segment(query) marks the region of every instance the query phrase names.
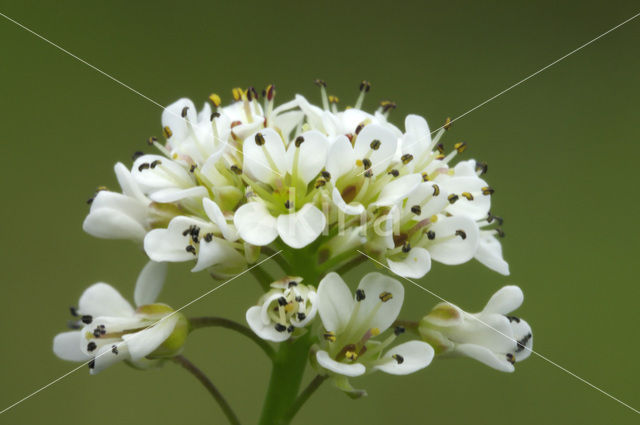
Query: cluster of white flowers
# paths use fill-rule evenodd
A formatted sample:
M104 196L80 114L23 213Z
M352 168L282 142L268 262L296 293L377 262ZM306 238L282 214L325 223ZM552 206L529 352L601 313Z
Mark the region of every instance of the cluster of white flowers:
M153 137L148 140L159 154L136 153L131 169L119 162L114 168L122 192L98 190L82 228L95 237L129 239L139 242L151 261L137 281L135 310L112 287L101 283L86 289L75 312L81 320L72 324L82 329L57 335L53 350L64 359L90 362L94 373L121 358L141 367L179 353L189 329L187 319L164 304L154 304L164 278L164 262L194 262L193 271L207 270L215 279L233 276L256 264L262 254L278 252L290 266L281 280L262 282L265 292L246 312L247 324L260 339L280 343L312 333L311 362L321 375L330 375L337 386L354 397L365 393L350 386L348 378L378 370L391 374L409 374L428 366L435 355L467 355L501 371L512 371L514 363L529 356L533 339L527 322L508 314L523 302L521 289L510 285L497 292L480 314L470 314L447 302L437 306L420 321L398 320L405 293L400 281L376 272L364 276L354 294L334 270L343 269L363 258L360 251L386 265L390 271L403 278L421 278L429 272L432 260L451 266L475 259L500 274L510 274L498 237L502 236L501 219L490 212L492 189L483 178L488 166L474 160L452 161L467 148L464 142L455 143L448 153L440 141L450 123L432 133L424 117L407 115L404 132L387 120L395 103L386 101L372 114L360 109L370 83L362 82L355 107L339 111L336 96L327 96L324 82L319 81L323 107L315 106L299 95L290 101L275 107L273 85L264 89L262 104L255 89L234 89L234 103L222 108L219 95L212 94L199 112L191 100L182 98L165 109L161 117L165 144ZM396 338L410 338L396 345Z

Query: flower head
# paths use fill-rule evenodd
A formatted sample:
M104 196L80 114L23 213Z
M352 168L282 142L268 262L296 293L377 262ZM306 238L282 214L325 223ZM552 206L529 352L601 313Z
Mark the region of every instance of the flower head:
M439 304L426 316L421 320L419 330L424 340L434 346L438 354L461 355L473 358L497 370L508 372L513 372L515 363L526 359L531 353L533 342L532 332L528 323L520 318L509 314L523 303L523 293L518 286L505 286L493 295L481 313L469 314L453 304L445 303Z
M54 354L63 359L73 361L87 361L92 375L117 362L124 360L138 367L147 367L153 364L155 359L173 356L180 351L187 333L187 324L183 316L164 304L153 304L160 290L166 273L166 265L150 262L141 272L136 286L135 297L137 308L133 308L120 294L116 289L105 283L97 283L86 289L80 298L77 308L72 308L72 313L79 321L72 323L72 327L80 329L58 334L54 339L53 346Z

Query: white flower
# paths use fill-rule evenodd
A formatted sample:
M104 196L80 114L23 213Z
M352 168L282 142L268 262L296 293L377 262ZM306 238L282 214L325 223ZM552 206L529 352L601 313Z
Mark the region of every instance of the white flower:
M326 224L326 217L320 209L313 205L315 189L308 190L309 183L324 169L328 148L328 141L322 134L316 131L304 132L286 146L287 142L273 129L266 129L253 134L245 139L243 145L244 162L243 167L247 181L257 196L255 201L251 201L239 207L234 216L234 222L242 239L248 243L260 246L269 244L278 236L288 245L294 248L302 248L314 241L324 229Z
M277 342L281 342L290 338L295 329L304 327L314 319L318 310L316 289L311 286L301 284L302 278L298 277L286 277L278 281L271 283L271 290L264 294L260 299L257 306L250 307L246 313L246 319L251 329L260 337L266 340Z
M91 201L90 211L83 224L84 231L96 237L114 239L129 239L141 241L150 228L153 215L153 212L149 205L151 201L144 195L130 173L122 163L117 163L114 168L115 173L123 193L117 193L101 189Z
M238 237L235 228L231 225L216 203L205 197L202 202L205 213L208 220L189 216L178 216L173 218L166 229L154 229L147 234L144 240L145 251L152 260L160 262L179 262L196 260L193 272L209 269L222 276L236 274L245 268L246 260L234 243Z
M53 350L58 357L71 361L89 362L90 372L94 374L119 361L125 360L137 367L147 367L154 363L151 359L176 355L182 346L187 332L187 322L180 313L176 313L166 304L153 304L162 287L166 273L166 264L150 262L141 272L136 284L135 299L137 308L135 309L111 286L105 283L97 283L86 289L80 298L77 310L72 308L72 314L79 317L77 324L81 329L58 334L54 339Z
M518 286L505 286L493 295L481 313L470 314L456 306L448 303L440 303L426 316L421 320L419 330L423 338L435 347L438 354L459 355L473 358L495 369L506 372L513 372L515 363L526 359L531 353L533 338L531 329L527 322L509 314L523 303L523 293Z
M392 326L398 315L402 306L404 295L404 287L396 280L378 273L369 273L362 278L354 297L347 286L337 273L329 273L320 283L318 289L319 313L325 330L323 346L316 351L316 360L322 369L333 374L349 377L361 376L368 371L380 370L390 374L401 375L412 373L429 365L435 352L430 345L421 341L411 341L395 346L389 347L403 329L398 327L388 336L381 341L375 338ZM341 388L351 392L345 380L337 380Z

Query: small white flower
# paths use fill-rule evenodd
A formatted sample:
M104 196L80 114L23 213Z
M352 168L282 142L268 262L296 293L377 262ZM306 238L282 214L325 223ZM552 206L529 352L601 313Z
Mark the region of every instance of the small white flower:
M281 342L290 338L295 329L304 327L314 319L318 310L316 289L311 286L301 284L303 278L297 277L286 277L271 284L272 289L263 295L260 299L257 306L250 307L246 313L246 319L251 329L260 337L266 340L277 342Z
M440 303L426 316L421 320L419 330L423 338L435 347L438 354L467 356L475 359L495 369L506 372L513 372L515 363L526 359L531 353L533 338L531 329L527 322L509 314L523 303L523 293L518 286L505 286L493 295L481 313L470 314L456 306L448 303Z
M166 264L150 262L143 269L137 281L135 293L136 310L124 299L116 289L105 283L97 283L86 289L80 298L77 310L72 308L72 314L80 318L76 325L82 329L57 334L53 342L53 352L63 360L89 362L90 372L94 374L119 361L125 360L138 367L147 367L153 364L152 359L176 355L183 345L187 332L187 322L180 313L176 313L166 304L153 304L163 285L166 273Z
M412 373L429 365L435 352L430 345L421 341L411 341L395 346L389 347L403 328L397 328L381 341L375 338L390 328L396 319L402 306L404 295L404 287L396 280L378 273L369 273L362 278L354 297L347 286L337 273L329 273L320 283L318 289L318 309L325 330L323 345L316 352L316 360L322 369L333 374L349 377L361 376L368 371L380 370L390 374L401 375ZM344 380L339 379L338 384L343 389L351 391Z

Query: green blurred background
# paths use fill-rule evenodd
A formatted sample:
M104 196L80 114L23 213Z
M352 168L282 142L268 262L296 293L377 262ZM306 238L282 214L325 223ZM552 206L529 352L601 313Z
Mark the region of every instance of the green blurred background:
M1 11L165 106L183 95L201 104L213 90L230 100L232 87L276 83L280 102L298 92L317 102L320 96L311 80L321 76L344 103L354 102L361 78L374 83L365 105L373 109L380 99L394 99L399 105L391 117L399 126L408 112L426 116L433 127L462 113L638 12L638 1L436 2L93 2L1 1ZM488 161L495 213L506 218L504 251L513 272L507 279L474 262L460 267L437 266L419 283L471 311L480 309L495 290L510 282L523 287L527 301L518 313L532 323L537 351L635 407L640 407L638 352L638 201L640 17L454 124L445 141L449 146L464 139L470 146L464 156ZM2 348L0 352L0 410L76 366L54 358L50 345L54 334L64 330L69 308L87 285L100 280L110 282L129 297L145 256L129 242L96 240L83 233L80 226L88 208L85 201L99 184L117 187L111 166L118 160L128 163L133 151L146 149L146 137L159 134L161 109L0 17L2 150L4 158L0 171L2 190L0 284ZM391 423L442 424L638 424L636 414L534 355L511 374L501 374L470 360L435 361L429 368L405 378L376 374L353 382L371 395L355 402L326 384L297 417L296 424ZM224 424L224 418L199 383L174 364L151 372L138 372L121 365L92 378L83 368L0 416L0 422L15 424L106 424L153 423ZM248 425L257 420L269 372L267 361L250 342L223 329L196 332L189 340L184 353L211 375ZM258 285L243 277L188 308L187 315L222 315L242 321L245 310L259 295ZM188 264L174 265L162 299L179 307L215 285L206 274L190 274ZM403 318L417 318L438 301L409 285ZM349 274L354 284L370 265Z

